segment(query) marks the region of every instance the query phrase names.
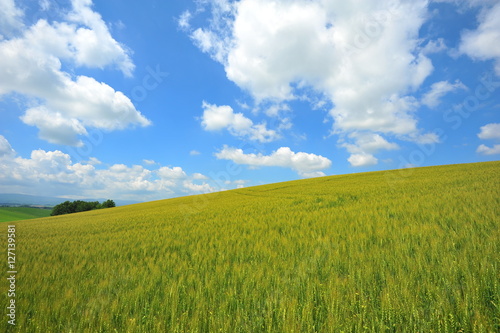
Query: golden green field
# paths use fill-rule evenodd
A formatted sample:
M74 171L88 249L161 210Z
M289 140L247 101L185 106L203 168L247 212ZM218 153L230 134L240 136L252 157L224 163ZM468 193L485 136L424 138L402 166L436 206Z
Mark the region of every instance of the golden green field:
M76 214L0 224L3 243L6 249L7 225L16 224L17 277L16 286L16 326L9 325L4 313L0 330L10 332L387 332L500 332L500 161L325 177L267 185L198 196L178 198ZM8 284L3 278L1 302L6 313Z

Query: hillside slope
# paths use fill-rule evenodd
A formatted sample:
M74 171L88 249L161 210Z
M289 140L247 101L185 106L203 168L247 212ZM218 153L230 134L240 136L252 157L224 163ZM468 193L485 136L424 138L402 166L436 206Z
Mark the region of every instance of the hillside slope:
M34 208L28 207L0 207L0 222L6 222L30 219L50 216L51 210L49 209Z
M500 329L500 162L490 162L325 177L261 186L191 197L178 198L90 212L16 222L18 312L16 329L20 332L292 332L413 332L492 332ZM2 304L9 304L6 293L2 292ZM8 290L7 281L3 279L2 290Z

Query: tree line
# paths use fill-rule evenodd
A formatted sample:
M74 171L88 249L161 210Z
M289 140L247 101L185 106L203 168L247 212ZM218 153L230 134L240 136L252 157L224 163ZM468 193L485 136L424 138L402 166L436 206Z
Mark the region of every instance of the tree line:
M107 200L102 203L97 202L99 201L89 202L78 200L72 202L70 201L66 201L62 203L55 206L54 207L50 215L53 216L73 213L93 210L95 209L110 208L116 206L114 200Z

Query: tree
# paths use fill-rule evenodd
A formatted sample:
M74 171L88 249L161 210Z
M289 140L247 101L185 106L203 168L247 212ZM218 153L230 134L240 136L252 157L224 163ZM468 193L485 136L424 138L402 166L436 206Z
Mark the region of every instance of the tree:
M115 202L113 200L107 199L109 200L104 201L101 205L102 208L109 208L116 207Z
M80 200L77 200L72 202L66 201L62 203L55 206L54 207L50 215L53 216L73 213L94 210L94 209L107 208L115 207L116 206L113 200L106 200L101 204L97 201L92 202L88 202Z
M67 214L72 213L73 211L73 205L70 201L66 201L62 203L55 206L52 211L51 213L51 217L52 216Z

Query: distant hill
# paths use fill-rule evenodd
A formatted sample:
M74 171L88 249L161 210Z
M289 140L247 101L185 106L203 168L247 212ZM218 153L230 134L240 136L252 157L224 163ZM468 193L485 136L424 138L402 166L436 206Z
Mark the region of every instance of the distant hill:
M51 207L61 203L68 200L72 201L77 199L63 198L51 197L39 196L20 194L4 193L0 193L0 206L4 205L5 206L23 205L36 206L42 206ZM133 204L138 203L138 201L122 200L116 200L112 198L100 199L94 199L78 199L85 201L97 201L101 202L107 199L111 199L115 202L117 206L121 206Z

